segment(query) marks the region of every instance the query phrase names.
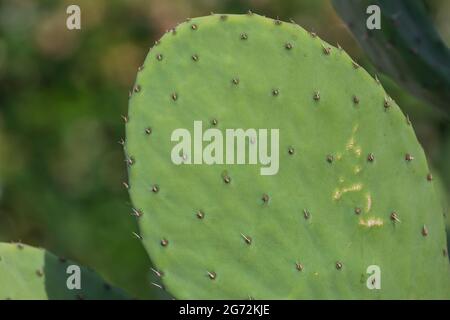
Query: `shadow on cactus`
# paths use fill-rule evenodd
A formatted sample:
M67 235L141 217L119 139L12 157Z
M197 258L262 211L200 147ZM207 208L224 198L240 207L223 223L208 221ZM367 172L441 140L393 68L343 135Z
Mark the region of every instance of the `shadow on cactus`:
M125 150L129 173L129 192L139 220L142 241L156 267L159 283L177 298L186 299L391 299L450 298L446 236L442 209L424 153L416 138L411 123L377 81L347 55L342 48L336 48L295 24L269 19L250 13L246 15L219 15L190 19L164 35L151 50L139 71L130 100L126 128ZM260 165L237 165L234 158L238 143L233 136L226 156L221 147L229 129L249 130L240 142L248 148L272 149L271 157L279 159L279 170L272 175L260 175ZM271 140L270 147L261 145L261 138L251 134L251 129L279 129L279 140ZM376 265L382 271L381 290L372 290L368 282L370 267ZM204 133L210 135L191 145L191 139ZM174 131L183 128L185 137L174 137ZM204 127L192 131L195 121L200 121ZM174 153L177 142L186 144ZM202 158L215 159L208 164L202 163Z

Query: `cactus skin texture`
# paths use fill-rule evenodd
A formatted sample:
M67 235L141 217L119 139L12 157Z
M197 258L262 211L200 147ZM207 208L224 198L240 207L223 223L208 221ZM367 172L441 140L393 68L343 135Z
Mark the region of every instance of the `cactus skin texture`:
M56 257L47 251L20 244L14 244L0 243L0 299L15 300L67 300L88 299L92 300L115 299L128 299L126 295L120 290L112 287L107 284L97 275L92 271L81 267L81 289L69 290L66 285L67 279L70 275L66 273L67 267L74 263Z
M129 115L126 122L126 154L132 203L140 213L139 218L142 241L161 275L160 283L178 299L329 299L450 298L449 260L443 256L446 240L442 211L432 180L426 178L429 171L424 153L409 122L379 83L353 61L342 49L333 47L297 25L249 14L245 15L216 15L191 19L165 35L151 50L138 74L129 105ZM187 127L192 132L194 120L203 120L205 126L221 129L280 128L280 162L278 175L261 176L258 165L174 165L171 160L171 150L175 144L169 140L174 129ZM381 290L369 290L366 285L369 265L378 265L382 270Z
M412 94L435 105L450 114L449 104L450 98L450 51L437 32L422 0L333 0L334 7L346 23L366 53L379 70L397 81ZM369 5L379 5L381 12L381 30L368 30L366 26L367 17L366 10Z

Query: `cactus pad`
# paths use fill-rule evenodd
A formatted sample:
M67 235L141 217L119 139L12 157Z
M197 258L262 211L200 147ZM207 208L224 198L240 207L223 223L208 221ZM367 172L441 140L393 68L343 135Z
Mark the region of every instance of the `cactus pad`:
M449 262L442 252L447 249L442 213L425 157L410 123L379 83L357 64L340 48L335 48L297 25L248 14L244 15L220 15L191 19L165 34L151 50L139 71L126 118L126 162L129 168L129 191L141 229L140 236L161 277L160 284L178 299L218 299L383 298L449 298ZM272 175L260 175L260 165L230 164L189 164L190 154L179 154L186 163L177 165L170 159L175 143L170 140L175 129L187 128L193 137L194 121L202 121L203 129L216 128L225 135L225 129L279 129L279 171ZM366 284L370 265L379 265L381 272L381 290L370 290ZM248 139L247 148L255 141Z
M92 271L85 268L81 268L81 275L80 279L81 289L76 289L69 290L67 286L67 279L71 275L67 273L67 269L72 263L63 259L59 259L53 255L45 251L20 244L12 244L0 243L0 299L25 300L36 300L47 299L64 300L87 299L125 299L126 295L121 291L110 286L103 281Z

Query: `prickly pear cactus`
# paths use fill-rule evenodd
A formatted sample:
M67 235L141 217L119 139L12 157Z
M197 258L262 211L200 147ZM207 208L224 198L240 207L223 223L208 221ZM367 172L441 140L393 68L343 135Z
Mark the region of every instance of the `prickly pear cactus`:
M64 300L87 299L126 299L126 295L121 291L111 287L103 281L93 272L85 268L81 268L81 275L80 279L81 289L77 289L69 290L67 286L67 280L71 275L67 273L67 269L72 263L63 259L59 259L46 251L20 244L12 244L0 243L0 299L25 300L34 300L49 299Z
M442 40L426 10L423 0L333 0L334 7L347 24L360 44L371 59L380 70L394 79L414 95L427 101L441 108L449 114L450 110L448 103L450 99L450 50ZM381 30L368 30L366 24L368 17L365 10L371 5L378 5L380 9L381 23Z
M378 82L357 64L340 48L335 48L297 25L249 14L245 15L215 15L190 20L167 33L152 48L138 74L136 84L131 95L126 127L126 161L129 168L129 190L141 228L140 236L156 267L155 273L162 278L156 283L181 299L216 299L383 298L449 298L450 283L443 216L423 151L408 120ZM191 164L211 149L212 140L220 144L220 137L193 146L195 151L179 152L173 161L171 155L178 141L170 141L177 129L185 127L193 138L200 133L193 130L195 121L201 121L203 131L214 128L225 137L227 129L279 129L279 149L274 139L270 144L273 158L279 150L279 168L268 175L262 175L260 169L265 165L235 164ZM246 141L247 148L255 144L264 150L262 142L251 138ZM378 266L382 277L371 276L373 265Z

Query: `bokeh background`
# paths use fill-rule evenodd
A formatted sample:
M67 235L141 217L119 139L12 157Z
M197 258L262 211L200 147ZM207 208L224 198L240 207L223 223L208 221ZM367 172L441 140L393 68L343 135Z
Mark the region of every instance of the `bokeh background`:
M244 13L250 9L256 13L287 21L292 18L306 29L316 32L322 38L332 44L338 43L357 61L371 73L376 71L336 13L328 0L77 0L66 1L45 0L0 0L0 241L18 241L47 248L56 253L96 269L105 279L126 289L138 298L166 298L164 294L151 286L148 272L151 264L139 241L132 234L138 228L131 214L131 205L122 182L126 180L126 171L122 149L118 142L124 136L124 126L120 116L127 114L128 92L133 85L137 69L142 63L150 47L167 30L189 17L207 15L211 13ZM385 88L410 117L436 176L450 191L450 120L430 106L413 98L387 78L382 78ZM428 9L443 39L450 43L450 0L427 0ZM81 7L82 30L66 30L66 7L74 3Z

